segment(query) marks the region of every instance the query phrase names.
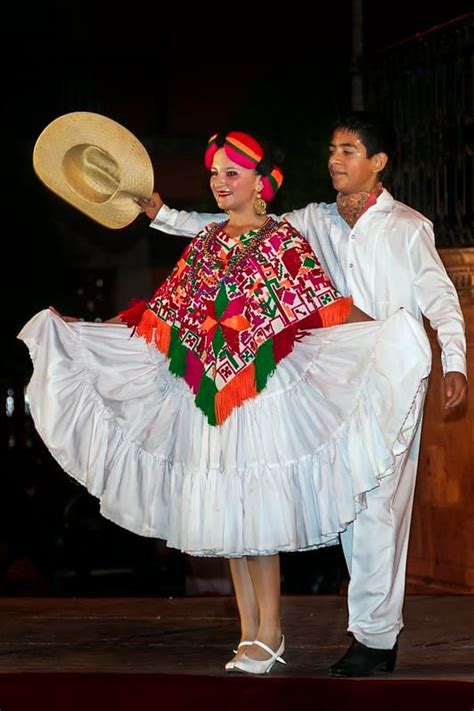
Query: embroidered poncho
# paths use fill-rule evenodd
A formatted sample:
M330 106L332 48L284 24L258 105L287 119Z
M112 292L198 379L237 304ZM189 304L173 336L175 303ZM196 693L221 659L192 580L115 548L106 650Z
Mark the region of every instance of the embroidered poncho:
M235 239L225 234L225 225L211 224L199 233L186 248L174 269L148 303L138 303L122 313L122 319L130 325L136 325L136 333L155 345L169 360L169 370L185 380L194 393L196 404L204 413L211 425L221 424L237 406L262 391L279 361L291 352L295 341L305 329L334 325L347 319L352 303L351 297L342 297L332 285L307 241L287 222L278 223L269 218L259 231L252 230Z

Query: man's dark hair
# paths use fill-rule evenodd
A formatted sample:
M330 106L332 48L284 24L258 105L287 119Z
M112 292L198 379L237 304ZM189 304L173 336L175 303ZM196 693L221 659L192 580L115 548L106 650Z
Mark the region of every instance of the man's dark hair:
M357 134L366 149L368 159L377 153L384 152L388 157L388 162L385 168L381 173L381 177L387 178L392 169L395 159L397 142L397 138L395 129L391 123L382 115L375 112L363 111L354 111L338 118L334 123L332 128L333 132L337 130L345 130Z

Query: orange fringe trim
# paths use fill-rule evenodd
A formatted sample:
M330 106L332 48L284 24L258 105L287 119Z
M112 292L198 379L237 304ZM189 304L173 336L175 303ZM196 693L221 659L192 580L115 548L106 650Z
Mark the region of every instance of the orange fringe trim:
M137 327L136 332L139 336L142 336L149 344L153 341L159 351L166 355L168 354L171 337L171 330L170 326L160 319L148 308L144 313Z
M233 409L244 401L257 395L255 379L255 366L250 364L215 396L215 405L216 423L221 424L231 413Z
M352 309L353 301L352 297L344 297L318 310L320 315L323 327L328 327L344 323L348 318Z

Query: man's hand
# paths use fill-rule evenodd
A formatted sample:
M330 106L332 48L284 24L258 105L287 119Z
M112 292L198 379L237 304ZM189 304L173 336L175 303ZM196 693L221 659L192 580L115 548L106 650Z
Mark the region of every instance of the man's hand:
M152 220L156 218L158 212L164 203L159 193L154 192L149 199L140 197L135 197L134 200L140 207L147 217Z
M445 400L444 407L446 409L451 408L464 403L467 397L467 379L463 373L456 371L451 371L446 373L444 380L444 396Z

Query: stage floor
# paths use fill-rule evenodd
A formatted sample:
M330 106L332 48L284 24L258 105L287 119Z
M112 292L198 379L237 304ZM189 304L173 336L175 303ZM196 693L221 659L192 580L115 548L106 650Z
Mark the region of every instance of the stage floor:
M26 598L4 598L1 603L2 615L0 639L0 674L25 673L87 673L193 675L218 677L225 675L224 664L232 655L232 648L238 641L238 626L233 597L139 598ZM472 596L408 595L405 607L405 630L400 637L397 669L390 679L420 679L474 682L474 601ZM350 640L346 633L346 599L342 596L283 597L282 606L283 628L287 641L286 666L279 665L272 670L271 677L328 678L327 669L345 650Z

